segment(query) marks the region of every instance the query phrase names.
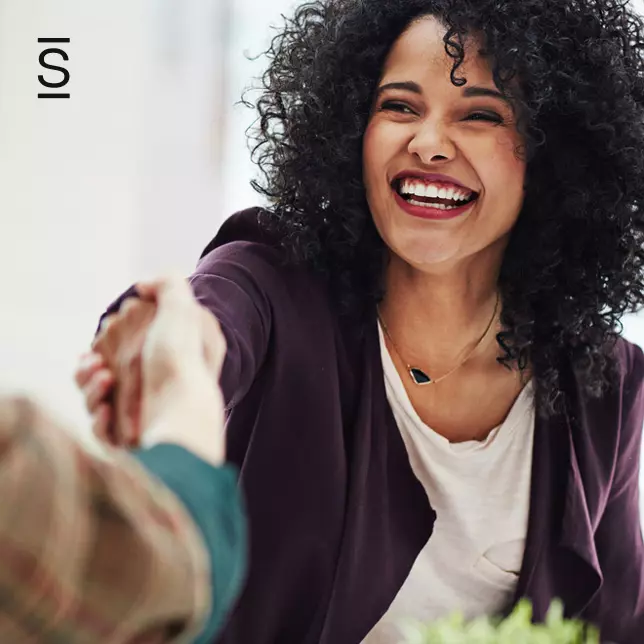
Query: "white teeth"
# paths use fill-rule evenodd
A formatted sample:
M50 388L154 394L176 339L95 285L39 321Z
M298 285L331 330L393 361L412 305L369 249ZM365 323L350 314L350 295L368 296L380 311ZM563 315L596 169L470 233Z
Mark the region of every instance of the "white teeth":
M414 195L420 197L432 197L454 201L465 201L471 197L472 193L466 190L455 187L444 188L433 184L411 179L403 179L399 188L401 194L408 195Z
M439 195L439 189L434 185L430 184L426 184L425 189L425 196L430 197L438 197Z

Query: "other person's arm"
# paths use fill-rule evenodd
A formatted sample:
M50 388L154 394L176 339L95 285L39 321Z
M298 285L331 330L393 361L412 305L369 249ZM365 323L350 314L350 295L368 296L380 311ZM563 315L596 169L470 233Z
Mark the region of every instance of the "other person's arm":
M192 642L202 630L211 610L210 562L201 532L178 497L127 454L112 454L106 459L93 457L33 403L20 397L0 400L0 487L3 496L0 510L0 642L90 642L157 643L175 641Z

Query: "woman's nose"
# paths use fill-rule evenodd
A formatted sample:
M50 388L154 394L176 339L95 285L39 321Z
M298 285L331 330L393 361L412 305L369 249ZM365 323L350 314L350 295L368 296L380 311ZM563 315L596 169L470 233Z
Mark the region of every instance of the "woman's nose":
M418 156L421 161L426 164L449 161L454 158L456 151L455 145L448 135L444 126L437 123L428 121L420 126L409 143L408 150L411 154Z

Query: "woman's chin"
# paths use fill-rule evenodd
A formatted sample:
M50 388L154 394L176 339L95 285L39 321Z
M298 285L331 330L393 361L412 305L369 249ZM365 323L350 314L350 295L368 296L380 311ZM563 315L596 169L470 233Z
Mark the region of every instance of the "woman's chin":
M442 246L436 246L429 244L415 244L411 245L404 245L390 251L406 264L411 266L416 269L424 272L439 273L447 272L455 266L461 256L458 248Z
M448 270L463 256L463 240L461 235L447 234L441 234L434 230L432 234L420 234L416 231L405 231L405 233L391 236L391 245L385 238L385 242L389 246L390 252L407 264L424 271L441 272Z

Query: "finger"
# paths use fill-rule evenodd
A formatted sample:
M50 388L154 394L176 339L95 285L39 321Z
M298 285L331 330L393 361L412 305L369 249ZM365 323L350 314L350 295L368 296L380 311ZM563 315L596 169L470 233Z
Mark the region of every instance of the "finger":
M82 355L74 375L75 381L78 387L83 388L88 382L91 377L101 368L105 366L104 360L102 356L95 352L90 352Z
M163 282L157 292L157 297L158 305L162 307L166 305L170 305L174 306L178 303L189 304L193 306L197 303L193 292L187 280L179 276L171 276Z
M200 311L201 307L197 301L187 281L182 278L169 278L162 283L156 291L157 301L157 307L155 319L155 326L159 329L163 329L168 343L176 346L183 345L194 345L195 349L200 342L197 334L201 331L200 322ZM182 337L187 333L189 337Z
M94 374L83 388L83 393L88 410L93 413L98 408L99 404L105 401L113 388L115 380L112 372L107 369L101 369Z
M112 417L112 412L111 407L107 404L104 403L99 405L94 414L92 420L92 430L95 437L101 442L113 445L114 442L109 430Z
M115 323L117 317L117 313L113 313L106 316L101 320L98 334L105 333L109 330L110 326Z
M118 315L119 314L115 313L107 316L102 319L98 331L95 336L92 343L91 348L94 352L102 353L105 352L110 343L111 339L110 329L116 324Z
M167 283L171 281L185 281L185 279L181 273L177 271L171 271L164 275L150 279L143 279L135 284L135 291L148 297L156 297L157 292Z
M160 287L162 280L156 280L152 281L143 281L139 282L135 285L135 289L140 298L145 300L149 300L156 301L157 292Z
M194 301L194 297L191 289L186 279L179 275L175 274L164 278L147 282L141 282L136 285L136 290L143 298L155 300L160 303L168 301L173 302L181 302Z
M150 329L149 341L147 345L150 355L154 354L156 350L162 349L168 355L172 354L177 358L181 355L183 360L194 359L202 352L202 343L200 323L200 306L196 300L189 285L186 280L180 277L170 277L149 285L156 297L156 314Z
M124 317L130 315L140 307L141 305L139 298L133 297L127 297L122 303L119 309L118 314L119 316Z
M132 449L136 449L141 447L141 434L142 433L138 432L130 438L126 444L127 448Z
M141 408L142 382L141 365L141 358L139 354L134 360L130 361L128 369L123 371L119 380L116 401L116 429L118 433L116 437L119 444L132 444L139 432Z

